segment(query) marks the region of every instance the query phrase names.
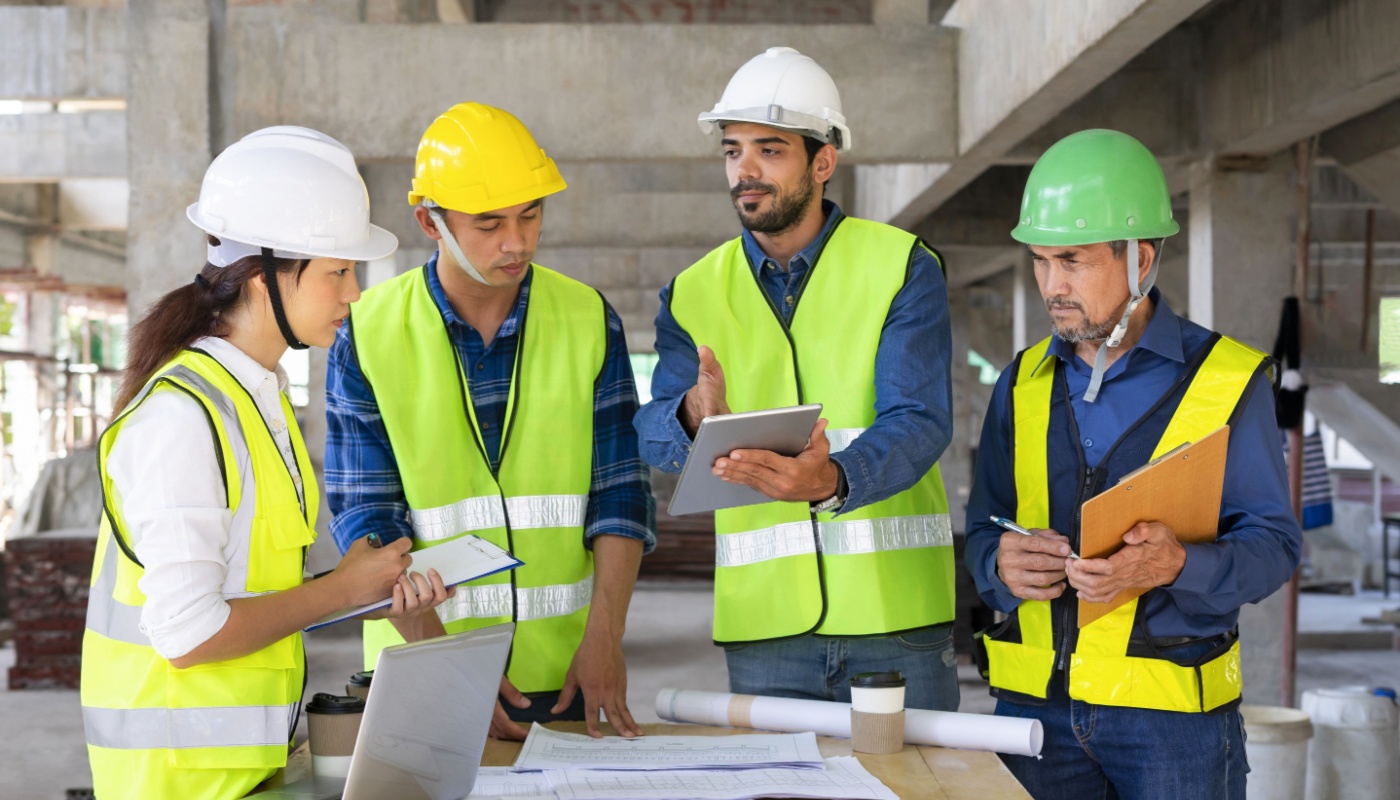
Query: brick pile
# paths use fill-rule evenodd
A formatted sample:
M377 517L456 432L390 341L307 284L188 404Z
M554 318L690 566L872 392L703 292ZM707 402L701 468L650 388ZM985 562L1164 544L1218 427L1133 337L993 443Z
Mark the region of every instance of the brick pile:
M76 688L79 684L81 647L96 540L95 531L60 531L12 540L6 543L4 566L10 613L15 625L16 664L9 670L8 683L10 690L31 689Z

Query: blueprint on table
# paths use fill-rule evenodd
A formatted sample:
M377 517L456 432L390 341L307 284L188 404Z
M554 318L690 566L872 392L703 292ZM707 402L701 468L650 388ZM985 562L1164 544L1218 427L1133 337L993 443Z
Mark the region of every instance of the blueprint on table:
M518 773L507 767L480 767L472 792L465 800L485 800L489 798L529 798L533 800L552 800L557 797L543 773Z
M597 739L584 735L554 731L534 724L514 766L516 771L561 770L671 770L684 769L735 770L770 768L821 770L824 765L814 733L754 734L727 736L648 736L629 739L618 736L607 736Z
M544 773L560 800L629 800L633 798L647 798L651 800L745 800L762 797L835 798L843 800L899 800L893 792L865 769L855 757L828 758L822 770L799 769L635 771L549 770Z

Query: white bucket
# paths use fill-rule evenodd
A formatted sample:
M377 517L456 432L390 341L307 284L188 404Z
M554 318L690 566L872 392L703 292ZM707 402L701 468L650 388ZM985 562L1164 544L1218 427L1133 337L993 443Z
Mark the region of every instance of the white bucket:
M1375 695L1364 686L1305 691L1302 698L1303 709L1312 717L1315 734L1310 746L1308 759L1307 800L1394 800L1400 793L1400 720L1395 701L1388 697Z
M1240 710L1246 731L1246 754L1250 768L1246 786L1246 800L1304 800L1308 742L1313 735L1313 727L1307 714L1296 709L1268 706L1241 705Z

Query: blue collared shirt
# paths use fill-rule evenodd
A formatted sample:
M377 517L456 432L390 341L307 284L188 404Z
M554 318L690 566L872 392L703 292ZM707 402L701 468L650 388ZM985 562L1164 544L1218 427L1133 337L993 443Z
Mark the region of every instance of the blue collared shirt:
M375 531L385 542L412 535L402 481L377 404L355 357L348 319L330 349L326 383L328 430L325 463L327 500L334 516L329 526L342 553L357 539ZM621 320L605 300L608 328L607 351L604 366L594 388L594 435L592 476L583 537L588 547L597 534L617 535L644 541L646 553L655 548L654 505L647 468L639 458L632 422L638 403ZM517 302L489 345L454 311L438 279L435 254L426 267L428 286L468 376L471 399L493 470L499 465L500 442L519 338L517 334L528 304L533 271L522 281Z
M1272 390L1264 385L1255 386L1230 432L1220 517L1226 524L1213 544L1186 544L1186 562L1175 582L1147 596L1151 636L1213 636L1234 627L1240 606L1262 600L1285 583L1300 561L1302 538L1289 497ZM1107 369L1098 399L1092 405L1083 401L1093 367L1075 355L1073 346L1055 337L1046 356L1064 361L1071 409L1079 429L1086 466L1095 467L1124 432L1168 391L1187 367L1186 358L1206 341L1211 331L1176 315L1155 289L1150 293L1154 313L1137 344ZM1020 603L996 574L996 559L1001 530L987 519L991 514L1015 519L1016 509L1007 398L1011 369L1006 369L998 380L984 423L968 509L966 561L983 599L995 609L1009 613Z
M950 327L944 273L935 255L920 244L913 259L909 277L886 313L876 359L875 374L870 377L876 388L875 421L848 448L831 456L843 473L849 492L840 511L847 512L887 498L914 485L934 465L951 439ZM640 409L636 418L643 459L665 472L678 472L687 459L691 442L676 414L685 394L698 381L697 345L670 313L668 286L660 291L661 307L656 319L658 363L652 377L652 400ZM803 277L815 260L822 243L844 215L832 201L823 201L824 227L815 240L791 259L785 270L766 256L749 230L742 233L743 249L764 291L788 321L799 301ZM826 264L823 268L847 271L850 280L859 280L858 264Z

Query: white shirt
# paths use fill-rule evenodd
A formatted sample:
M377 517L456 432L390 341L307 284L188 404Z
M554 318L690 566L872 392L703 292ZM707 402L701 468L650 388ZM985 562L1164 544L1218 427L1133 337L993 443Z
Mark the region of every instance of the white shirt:
M127 418L107 460L108 473L119 496L132 547L146 570L137 585L145 597L140 626L162 658L173 659L187 654L217 633L229 618L228 598L244 595L246 575L230 575L229 563L237 559L236 549L246 546L245 537L230 537L233 526L251 526L253 502L244 502L240 514L229 511L210 426L200 403L178 392L163 391L152 394ZM280 366L269 372L241 350L223 339L207 337L192 344L217 359L250 394L270 430L301 496L302 484L280 399L288 380ZM250 463L226 465L240 472L243 496L251 501L255 487Z

